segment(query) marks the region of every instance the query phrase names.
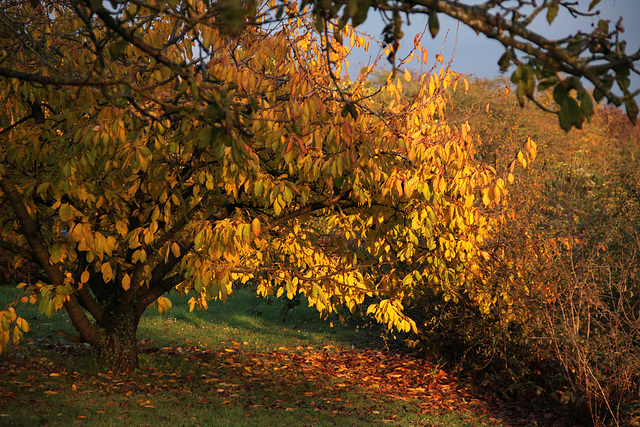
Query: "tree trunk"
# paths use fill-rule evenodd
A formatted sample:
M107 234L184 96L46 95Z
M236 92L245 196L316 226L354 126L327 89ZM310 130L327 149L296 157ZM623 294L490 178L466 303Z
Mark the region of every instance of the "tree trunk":
M116 373L132 373L138 366L137 329L139 321L139 317L135 314L132 307L131 312L119 317L110 322L113 326L102 330L102 337L100 341L97 345L97 361L101 368Z

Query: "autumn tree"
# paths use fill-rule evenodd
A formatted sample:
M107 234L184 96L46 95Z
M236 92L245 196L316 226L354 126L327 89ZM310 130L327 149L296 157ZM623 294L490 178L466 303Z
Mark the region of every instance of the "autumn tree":
M136 330L141 316L150 305L163 312L171 306L164 294L173 288L191 295L190 307L206 309L209 300L229 297L235 283L253 281L260 295L303 295L324 314L343 304L352 310L369 296L367 312L389 327L407 331L417 327L402 311L418 286L436 287L448 300L476 290L477 261L495 220L488 212L505 198L505 181L476 161L468 126L457 128L432 120L435 114L442 116L444 91L457 84L457 76L441 64L420 77L420 92L409 100L400 96L403 86L412 78L408 71L389 77L384 89L394 99L384 112L372 110L364 76L353 82L340 79L349 44L367 44L348 24L335 33L317 32L311 14L295 5L236 3L113 1L107 6L99 2L21 1L6 2L1 17L0 95L2 100L0 166L0 201L10 208L0 216L0 248L13 255L16 268L27 259L39 264L38 279L19 285L26 293L0 313L2 348L30 328L16 310L18 303L36 303L47 316L64 307L81 339L96 347L100 364L113 371L131 371L137 365ZM415 58L427 55L417 42ZM535 154L535 144L528 142L530 154Z
M639 112L636 98L640 93L640 89L631 88L631 74L639 75L640 50L627 53L627 42L621 37L624 31L623 18L614 23L598 18L600 0L592 0L586 5L574 0L549 0L533 1L511 0L490 0L472 3L455 0L381 0L377 1L335 0L305 0L301 3L312 5L318 30L330 31L324 21L337 19L337 25L330 30L338 30L348 23L355 27L367 19L369 12L379 13L385 22L382 34L385 42L389 47L388 58L393 64L403 35L404 17L427 14L429 31L434 38L440 30L439 16L446 15L469 27L478 33L501 43L506 50L497 64L503 73L514 67L511 82L517 87L516 94L521 106L528 99L539 107L558 115L560 126L567 131L574 127L579 128L593 115L594 105L604 99L618 107L624 106L631 121L635 123ZM561 10L572 18L591 17L597 19L597 26L589 31L581 30L560 39L551 39L532 30L532 22L545 19L551 26ZM550 108L536 102L536 92L553 88L554 105ZM585 88L584 81L593 86L593 93Z

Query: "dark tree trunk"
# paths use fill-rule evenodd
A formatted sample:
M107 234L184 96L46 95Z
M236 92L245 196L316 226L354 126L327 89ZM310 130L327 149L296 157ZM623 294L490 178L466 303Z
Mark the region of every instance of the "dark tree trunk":
M132 373L138 366L137 328L139 321L139 317L134 313L133 306L131 311L109 322L112 326L101 331L102 335L101 339L97 345L97 361L101 368L116 373Z

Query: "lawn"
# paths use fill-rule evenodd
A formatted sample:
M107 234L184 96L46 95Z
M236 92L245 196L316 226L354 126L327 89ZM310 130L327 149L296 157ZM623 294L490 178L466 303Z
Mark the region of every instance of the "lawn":
M304 425L308 426L355 425L457 426L545 425L554 415L538 411L534 415L499 400L491 392L477 389L432 361L412 356L405 351L388 349L379 329L364 322L342 325L319 319L318 313L302 304L292 307L283 300L258 299L250 290L242 290L226 303L211 303L208 312L188 312L187 299L172 293L173 306L166 315L150 310L140 324L141 368L129 377L114 375L97 370L90 347L65 342L56 331L73 332L64 313L57 313L50 319L37 312L37 308L25 306L22 312L30 321L33 330L22 343L0 357L0 424L10 426L63 425L186 425L229 426ZM13 288L1 287L0 304L5 304L18 294Z

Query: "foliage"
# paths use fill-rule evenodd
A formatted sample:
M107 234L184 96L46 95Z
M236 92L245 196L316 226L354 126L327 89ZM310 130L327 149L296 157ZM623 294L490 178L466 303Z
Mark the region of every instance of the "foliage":
M513 66L517 67L511 77L519 103L523 106L526 98L537 103L536 92L553 88L554 105L550 108L538 105L546 110L556 112L562 129L580 128L593 114L595 104L605 99L617 106L625 105L628 117L635 124L639 110L635 98L640 92L630 88L630 73L638 74L637 63L640 59L640 52L626 53L627 42L619 37L624 31L621 18L613 27L608 20L598 19L598 25L590 32L583 30L563 38L551 40L529 29L536 17L545 15L550 26L561 11L575 18L583 16L595 17L600 13L595 8L601 0L592 0L586 11L573 0L545 0L539 3L507 0L487 1L480 4L469 4L454 0L421 0L347 1L305 0L302 4L312 4L317 18L317 29L331 31L325 20L339 18L338 30L350 22L355 28L364 21L371 7L379 12L386 24L382 31L388 50L389 61L393 63L402 37L403 15L428 14L428 27L433 38L439 31L438 14L444 14L501 43L506 48L498 64L503 73ZM587 90L580 79L585 79L595 87L593 94Z
M457 300L462 292L475 292L482 243L490 234L497 220L485 213L505 199L505 181L474 159L474 145L467 126L434 125L433 115L443 116L445 91L457 83L456 75L444 67L419 77L421 91L408 101L401 96L402 86L413 78L409 73L386 82L384 89L394 100L383 113L373 110L363 76L354 82L338 80L348 50L335 42L338 33L357 45L367 44L348 25L335 35L317 34L308 14L270 20L272 9L242 10L242 31L230 25L224 4L116 2L111 10L95 2L41 2L36 6L17 1L6 6L3 46L11 60L0 73L3 121L0 179L1 198L13 209L0 219L3 247L40 264L41 280L19 285L28 292L21 302L34 303L48 316L64 306L81 339L97 347L99 357L114 371L131 371L137 364L135 332L141 316L150 304L165 313L172 304L163 294L174 288L191 295L190 307L206 309L212 298L226 300L235 285L252 281L262 296L303 294L313 306L326 315L342 304L352 310L368 296L367 312L389 327L408 332L416 326L402 311L418 286L439 288L446 299ZM27 321L17 315L13 304L3 312L2 345L28 331Z
M427 289L421 302L407 309L423 328L421 339L427 344L462 362L465 367L482 370L485 379L513 394L534 390L549 393L575 408L581 423L593 422L630 423L633 407L640 399L636 385L640 380L638 368L640 313L637 263L639 211L637 158L640 145L640 128L631 125L617 109L598 106L591 123L580 132L561 133L543 112L532 108L520 109L505 96L504 81L471 81L469 92L463 97L453 96L450 120L468 119L483 137L477 152L500 173L507 172L523 138L533 134L540 147L540 157L524 172L513 178L518 188L510 193L509 212L496 233L484 249L492 255L482 266L492 302L491 310L483 312L474 303L444 304ZM444 335L451 338L445 344L439 337ZM549 102L543 96L538 102Z

